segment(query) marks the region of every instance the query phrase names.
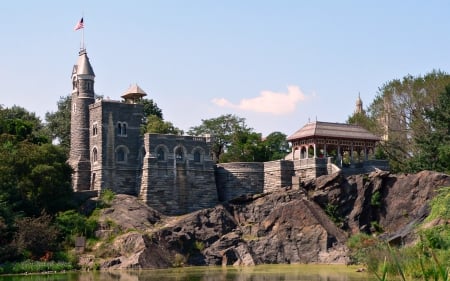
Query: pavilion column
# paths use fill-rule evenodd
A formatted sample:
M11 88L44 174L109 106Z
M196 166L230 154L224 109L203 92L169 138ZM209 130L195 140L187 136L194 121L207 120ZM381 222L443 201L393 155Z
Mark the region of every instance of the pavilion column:
M368 146L364 145L364 154L365 158L364 156L364 161L368 161L368 154L367 147Z
M328 154L327 156L327 151L326 142L324 145L324 158L327 158Z
M338 164L339 162L342 167L342 163L341 152L340 145L338 143L337 148L337 162Z
M355 162L353 156L354 146L353 148L353 144L352 142L351 146L350 150L351 148L350 155L350 163L353 164Z
M313 158L317 158L316 145L314 142L313 147L313 152L314 150L313 155L314 153Z

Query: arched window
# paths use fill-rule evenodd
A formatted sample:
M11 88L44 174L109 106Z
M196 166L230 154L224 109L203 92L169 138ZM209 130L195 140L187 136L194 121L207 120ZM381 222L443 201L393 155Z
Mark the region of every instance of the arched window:
M120 136L126 136L127 134L127 124L124 122L118 122L117 125L117 135Z
M197 163L201 162L201 154L197 149L194 153L194 162Z
M117 161L120 162L124 162L125 160L125 152L123 148L119 148L117 151Z
M165 152L163 148L161 146L159 149L158 147L157 154L157 159L160 161L164 161L165 159Z
M98 134L97 123L94 123L92 128L92 132L93 136L96 136Z
M98 160L98 155L97 148L94 147L92 153L93 162L97 162Z
M182 148L180 147L178 147L175 153L175 157L177 161L183 161L184 157L184 153Z

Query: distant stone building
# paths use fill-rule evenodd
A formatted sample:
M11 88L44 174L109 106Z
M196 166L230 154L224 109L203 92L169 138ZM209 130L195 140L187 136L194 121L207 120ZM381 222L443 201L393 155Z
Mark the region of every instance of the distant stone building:
M146 94L138 85L132 85L122 96L122 101L100 98L96 98L94 88L95 75L85 49L81 49L77 63L73 68L72 76L71 141L69 163L73 169L72 184L75 192L92 191L100 192L107 189L120 193L135 195L152 207L166 214L172 215L186 213L216 205L219 201L226 201L244 195L270 192L280 189L296 188L304 180L340 170L329 158L332 146L336 149L335 157L340 160L342 150L363 151L367 161L367 149L372 149L378 139L360 127L341 124L319 122L308 124L288 139L293 144L293 154L284 160L259 163L225 163L217 164L212 160L210 150L212 141L210 137L182 136L155 134L141 134L141 127L144 121L143 106L139 103Z

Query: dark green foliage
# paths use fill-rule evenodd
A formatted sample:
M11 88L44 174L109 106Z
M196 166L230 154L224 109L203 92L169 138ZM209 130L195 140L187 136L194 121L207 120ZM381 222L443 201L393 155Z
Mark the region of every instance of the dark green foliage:
M144 133L153 133L166 134L183 135L184 132L180 129L174 126L171 122L167 121L165 121L157 116L155 115L150 115L147 117L147 121Z
M0 261L29 258L38 259L57 250L57 231L52 225L51 220L53 215L62 210L70 208L72 195L71 182L71 167L66 163L67 159L65 151L60 147L51 144L39 119L20 107L0 108L0 257Z
M427 121L428 129L429 133L416 138L415 140L418 145L419 151L413 158L410 165L413 171L427 170L431 170L450 173L450 86L447 86L445 92L444 92L438 96L436 104L430 108L424 108L422 112L423 119Z
M57 238L58 232L56 228L51 225L51 217L44 214L37 218L33 218L27 217L16 220L17 231L14 238L13 244L16 248L20 256L27 259L39 259L44 257L48 253L52 253L58 250Z
M254 132L252 128L246 127L245 118L241 118L235 115L227 114L212 119L202 120L202 124L198 126L189 128L188 134L198 136L211 135L213 142L212 149L212 153L215 161L220 162L261 162L282 159L289 151L289 145L286 140L286 135L279 132L273 132L264 140L260 133Z
M210 135L213 139L212 152L215 162L221 160L222 155L226 152L233 143L252 131L245 123L245 118L241 118L235 115L228 114L226 115L222 115L216 118L207 119L203 119L201 125L193 127L191 127L187 134L197 136Z
M71 95L64 97L60 97L60 99L57 103L58 110L55 112L47 112L45 116L46 122L47 122L46 126L52 139L58 140L59 144L64 150L67 153L69 153L70 143L70 132L71 110Z
M95 218L91 219L81 214L74 210L67 210L69 211L62 212L57 215L55 219L55 224L59 231L61 239L62 240L73 245L74 238L77 236L84 236L88 238L91 238L95 236L95 231L97 228L98 224Z
M162 111L152 99L142 99L141 101L141 105L142 103L144 107L144 116L148 117L149 116L155 116L162 120L163 120L163 115Z
M329 203L325 205L324 211L333 222L340 226L343 222L344 220L340 214L339 213L338 206Z
M263 145L265 150L265 154L264 161L269 161L283 159L290 151L289 144L286 139L288 139L286 135L280 132L273 132L267 136L263 141Z
M373 193L371 197L371 201L370 205L374 207L380 207L381 205L381 195L379 191L377 191Z

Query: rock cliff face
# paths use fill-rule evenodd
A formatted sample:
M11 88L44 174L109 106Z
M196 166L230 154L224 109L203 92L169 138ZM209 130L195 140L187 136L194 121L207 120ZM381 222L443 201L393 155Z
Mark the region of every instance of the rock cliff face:
M348 235L363 231L368 233L384 231L386 236L393 235L406 239L409 232L405 231L411 223L425 217L427 212L427 203L438 187L450 184L450 176L431 172L423 172L412 175L393 175L384 172L345 177L338 174L320 177L315 180L304 184L303 188L237 198L215 207L176 217L165 217L131 196L117 194L110 208L103 210L101 217L101 230L97 233L101 237L114 237L98 244L92 251L103 268L117 269L134 268L163 268L184 265L253 265L267 263L344 263L348 261L346 243Z

